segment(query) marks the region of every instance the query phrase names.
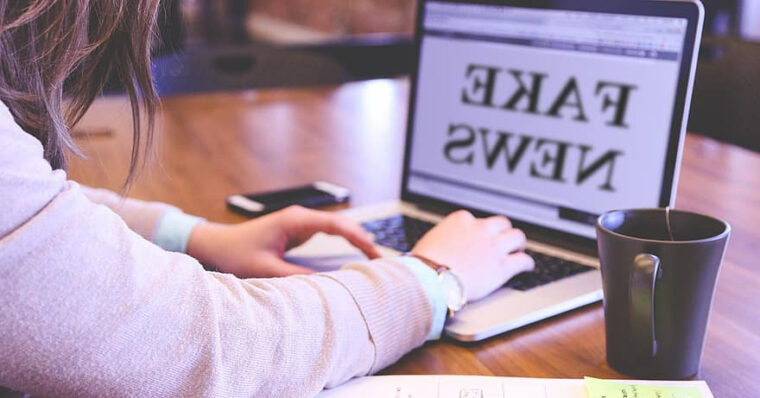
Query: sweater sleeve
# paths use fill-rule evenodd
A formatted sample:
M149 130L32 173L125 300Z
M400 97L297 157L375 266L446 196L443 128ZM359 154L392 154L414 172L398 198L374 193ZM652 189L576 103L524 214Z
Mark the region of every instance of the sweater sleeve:
M130 198L126 198L108 190L81 186L81 190L92 202L106 206L121 217L130 228L146 239L151 241L165 250L183 253L186 251L187 241L194 226L202 219L184 213L178 208L161 202L151 202Z
M312 396L325 387L337 385L353 377L369 374L385 367L424 342L432 322L431 306L421 285L409 267L391 260L357 263L332 273L263 280L242 280L226 275L204 271L199 263L185 254L167 252L139 236L111 209L89 201L78 184L66 180L65 172L51 170L37 141L8 121L8 111L0 108L0 292L0 359L0 385L41 396Z
M94 203L104 205L120 216L130 228L141 236L148 240L153 241L155 236L155 232L161 219L169 212L179 212L179 209L170 205L158 202L152 202L123 197L109 190L80 186L80 190L88 199Z

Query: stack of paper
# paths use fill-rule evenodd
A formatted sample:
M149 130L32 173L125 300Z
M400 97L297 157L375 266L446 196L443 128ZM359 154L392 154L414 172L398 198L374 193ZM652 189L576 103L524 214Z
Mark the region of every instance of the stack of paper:
M509 398L513 397L526 398L714 398L705 381L617 381L586 378L586 380L510 378L471 376L377 376L354 380L340 387L322 392L317 398Z

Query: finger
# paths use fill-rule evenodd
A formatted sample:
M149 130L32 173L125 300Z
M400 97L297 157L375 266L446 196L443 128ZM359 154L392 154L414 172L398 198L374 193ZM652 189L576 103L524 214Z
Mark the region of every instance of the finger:
M511 229L506 231L499 234L498 238L499 250L503 253L507 254L523 250L525 249L527 242L526 236L521 230L517 229Z
M319 232L327 232L328 225L332 214L325 212L294 205L289 207L282 211L282 215L284 219L281 223L285 225L285 231L289 240L289 248L297 246L303 243Z
M266 268L264 277L285 277L295 275L303 275L315 273L315 271L309 268L291 263L288 262L280 258L273 256L269 261L269 266ZM258 277L262 277L260 274Z
M510 254L504 257L502 270L505 272L505 279L510 279L514 276L520 273L533 271L535 267L535 263L532 257L523 252Z
M334 235L341 236L354 246L364 253L368 258L373 259L379 258L380 254L374 244L371 235L366 232L360 225L343 216L333 215L325 232Z
M457 220L472 220L475 218L474 217L471 212L470 212L466 210L457 210L449 215L447 218Z
M500 216L494 216L481 220L487 230L492 233L499 233L511 229L512 225L510 221L506 217Z
M290 237L296 244L302 243L319 231L332 235L341 236L372 260L381 256L374 245L370 236L360 225L341 215L334 213L330 213L303 208L298 210L298 227Z

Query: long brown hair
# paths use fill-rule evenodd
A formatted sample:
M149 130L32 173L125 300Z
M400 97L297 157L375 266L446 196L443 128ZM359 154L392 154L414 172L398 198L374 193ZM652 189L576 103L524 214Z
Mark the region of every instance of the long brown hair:
M132 104L133 144L127 184L131 183L141 164L141 148L149 147L152 141L157 101L150 70L150 51L159 0L0 0L0 99L9 107L18 124L42 143L45 157L54 168L65 168L67 150L79 154L68 130L79 121L110 79L120 83L126 90Z

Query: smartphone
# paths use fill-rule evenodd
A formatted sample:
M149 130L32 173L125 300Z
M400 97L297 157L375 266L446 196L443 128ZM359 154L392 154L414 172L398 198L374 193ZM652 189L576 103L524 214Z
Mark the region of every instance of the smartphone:
M262 193L242 195L232 195L227 198L227 206L230 210L249 217L255 217L270 213L294 205L299 205L313 208L347 202L350 197L348 188L325 182L319 181L312 184L283 190Z

